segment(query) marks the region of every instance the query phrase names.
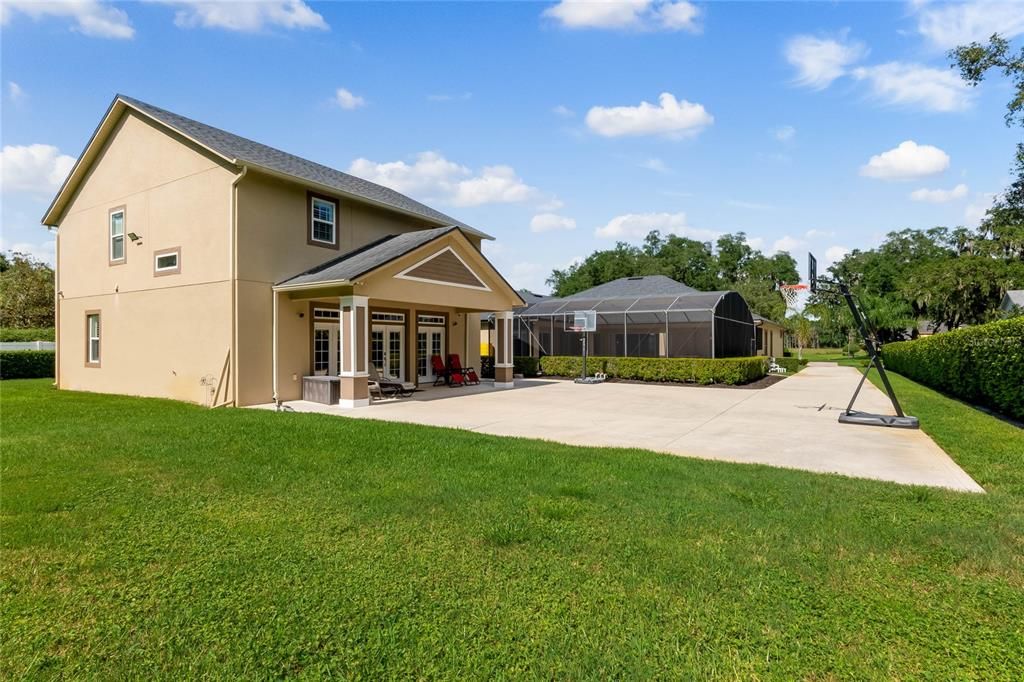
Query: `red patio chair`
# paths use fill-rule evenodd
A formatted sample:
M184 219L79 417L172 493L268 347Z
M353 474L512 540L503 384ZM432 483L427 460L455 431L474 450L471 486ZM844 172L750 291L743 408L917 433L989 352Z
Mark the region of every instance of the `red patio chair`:
M445 365L440 355L432 355L431 358L432 369L435 376L434 387L442 384L453 385L462 385L463 382L461 374L455 381L451 372Z
M457 375L461 376L466 383L474 385L480 384L480 380L474 367L462 368L459 354L450 354L448 357L448 365L450 373L453 377Z

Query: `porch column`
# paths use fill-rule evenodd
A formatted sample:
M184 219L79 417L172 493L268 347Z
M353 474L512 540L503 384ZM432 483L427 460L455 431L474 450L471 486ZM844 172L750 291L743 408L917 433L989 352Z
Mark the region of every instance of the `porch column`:
M501 311L495 313L495 388L510 388L514 386L513 371L512 322L512 311Z
M350 408L369 406L368 376L368 298L363 296L342 296L339 303L341 313L340 336L340 406Z
M406 335L406 381L414 383L418 386L418 372L417 363L418 341L418 313L415 307L410 306L407 312Z

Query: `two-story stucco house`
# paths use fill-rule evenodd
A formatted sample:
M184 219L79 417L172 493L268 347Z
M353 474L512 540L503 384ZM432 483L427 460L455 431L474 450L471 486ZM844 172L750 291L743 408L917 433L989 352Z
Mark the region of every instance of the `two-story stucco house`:
M173 398L208 404L249 405L302 398L304 376L329 376L343 407L367 406L369 365L408 383L433 380L430 356L458 353L465 365L479 365L479 312L497 311L502 334L496 349L495 385L512 385L511 310L524 302L480 252L481 240L491 237L395 191L124 96L116 96L42 221L57 229L57 386L67 389Z

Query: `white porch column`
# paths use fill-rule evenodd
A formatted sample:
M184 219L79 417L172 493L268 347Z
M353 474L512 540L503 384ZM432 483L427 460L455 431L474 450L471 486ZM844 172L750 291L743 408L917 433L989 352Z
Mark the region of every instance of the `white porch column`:
M510 388L514 386L513 369L513 315L511 311L501 311L495 313L495 388Z
M339 301L340 319L340 393L339 406L348 408L365 407L370 405L368 386L368 334L369 321L367 296L342 296Z

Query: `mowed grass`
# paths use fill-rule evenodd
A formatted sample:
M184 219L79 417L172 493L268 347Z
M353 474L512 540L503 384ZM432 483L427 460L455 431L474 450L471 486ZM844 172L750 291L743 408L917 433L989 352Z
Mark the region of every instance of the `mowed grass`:
M55 391L44 381L3 381L0 603L0 671L5 677L106 679L324 677L398 678L935 679L1020 679L1024 663L1024 432L897 377L897 391L938 442L990 491L988 495L964 494L761 467L702 461L633 450L581 448L418 426L248 410L208 410L175 402Z

